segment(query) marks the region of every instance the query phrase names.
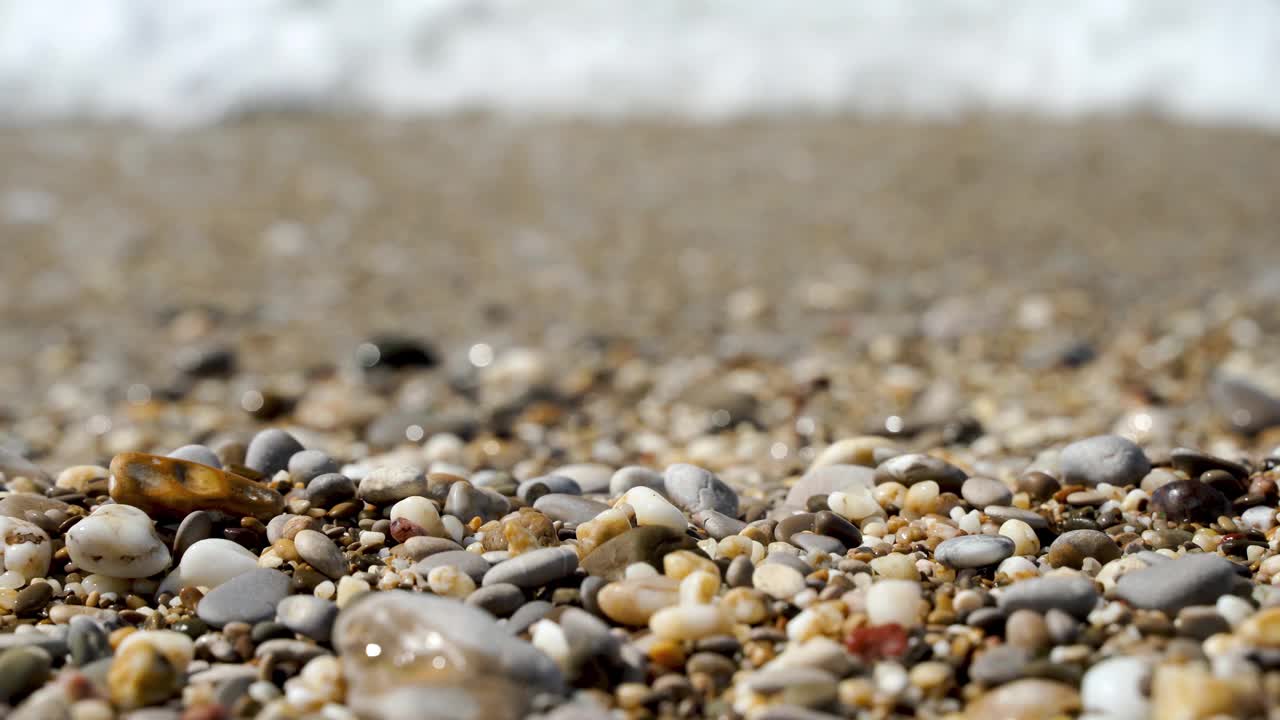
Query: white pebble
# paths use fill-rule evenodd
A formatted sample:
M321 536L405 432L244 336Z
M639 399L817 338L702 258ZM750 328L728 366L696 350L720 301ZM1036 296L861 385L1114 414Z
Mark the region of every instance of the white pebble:
M710 603L716 596L720 587L720 577L704 570L695 570L687 575L680 581L679 592L680 604L696 605Z
M1255 530L1264 532L1275 526L1276 516L1276 508L1261 506L1257 506L1247 509L1242 513L1241 518L1245 525Z
M156 533L153 522L145 512L129 505L110 504L97 507L89 516L75 524L66 534L66 547L73 562L83 570L120 578L141 578L160 572L170 563L170 551Z
M674 640L695 640L712 635L728 632L731 626L729 615L718 605L679 605L658 610L651 618L649 625L653 633L660 638Z
M403 519L420 527L429 535L442 538L450 536L435 505L431 500L421 496L412 496L401 500L392 506L389 516L393 522L398 519Z
M467 531L459 519L451 515L445 515L440 519L445 528L449 537L461 545Z
M624 578L628 579L650 577L655 577L659 574L656 568L645 562L637 562L629 565L624 569Z
M923 602L919 582L906 580L883 579L872 585L866 592L866 610L871 625L894 623L910 628L920 624L920 609Z
M165 585L170 588L176 582L176 589L185 586L199 586L211 589L235 577L258 567L258 557L251 551L236 542L220 538L207 538L191 545L183 555L173 578L167 579Z
M754 588L776 599L783 600L789 599L806 588L804 576L793 567L777 562L769 562L755 568L752 577L752 583Z
M837 491L831 493L828 497L828 507L834 512L854 522L859 522L869 517L883 515L883 509L876 501L870 489L863 487L855 487L846 492Z
M561 627L552 621L543 619L536 622L530 630L531 644L543 652L558 664L562 670L569 671L571 662L571 650L567 639Z
M1038 538L1028 523L1018 519L1009 519L1002 524L998 534L1014 541L1015 545L1014 554L1018 556L1035 556L1041 547Z
M1085 711L1095 713L1110 720L1144 720L1149 715L1149 704L1142 687L1150 670L1147 660L1137 657L1116 657L1099 662L1086 672L1081 683L1081 698Z
M620 502L630 505L636 514L636 526L666 526L678 532L684 532L689 523L682 512L653 489L641 486L630 489L621 497Z
M12 587L21 587L27 580L47 576L52 556L51 538L41 528L27 521L6 516L0 516L0 539L4 543L0 548L0 570L6 575L13 573L6 582L6 587L16 581Z
M439 566L430 570L427 579L428 584L433 593L446 597L465 598L477 589L474 580L467 574L452 566Z

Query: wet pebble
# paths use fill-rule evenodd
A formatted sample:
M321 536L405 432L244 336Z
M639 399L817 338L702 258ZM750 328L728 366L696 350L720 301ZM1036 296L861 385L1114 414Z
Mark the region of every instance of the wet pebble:
M264 521L279 513L284 507L284 499L272 489L235 474L192 462L139 453L121 453L112 460L110 494L114 502L139 508L154 517L179 519L197 510L218 511L235 516L252 516Z

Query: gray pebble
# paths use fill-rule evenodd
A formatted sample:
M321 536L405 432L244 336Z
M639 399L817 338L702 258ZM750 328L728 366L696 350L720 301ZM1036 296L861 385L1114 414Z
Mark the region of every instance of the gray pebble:
M294 454L289 460L287 466L288 471L294 480L308 483L313 479L324 474L335 473L339 471L339 464L322 451L318 450L304 450Z
M1138 608L1160 610L1171 616L1184 607L1195 605L1213 605L1220 596L1237 590L1237 580L1248 582L1237 576L1236 567L1233 563L1215 554L1198 553L1158 563L1149 567L1127 573L1120 578L1115 589L1115 596Z
M785 552L774 552L767 555L761 564L777 563L787 565L797 570L803 575L807 575L813 572L813 568L803 560L795 555Z
M466 482L456 482L450 486L445 504L445 512L458 518L465 523L478 516L485 522L498 519L510 511L510 502L500 494L485 488L477 488Z
M331 601L312 595L293 595L282 599L276 606L276 620L292 631L321 643L327 643L331 636L332 628L339 611L337 605Z
M796 508L804 508L808 499L815 495L828 495L835 491L845 492L860 487L872 488L875 483L875 471L869 468L855 465L834 464L818 468L807 473L789 490L785 500L785 505Z
M552 493L539 497L533 505L534 509L538 510L552 519L560 521L571 528L589 521L611 507L607 504L574 494Z
M800 532L791 536L790 543L804 550L843 555L847 550L844 544L835 538L808 532Z
M1065 645L1074 642L1079 632L1081 623L1070 614L1057 609L1052 609L1044 615L1049 635L1055 645Z
M484 575L483 585L487 586L503 583L509 583L525 589L537 588L569 575L578 568L578 555L571 547L551 547L526 552L494 566Z
M11 648L0 654L0 705L13 704L21 700L38 687L48 678L53 662L50 653L38 647L30 646Z
M997 564L1013 555L1016 547L1015 542L1008 537L997 535L968 535L951 538L940 543L935 550L935 559L946 566L957 569L978 568Z
M728 585L733 588L744 587L752 587L752 576L754 572L754 564L748 555L740 555L731 560L728 568L725 573L725 580Z
M1015 583L1003 589L998 599L998 606L1007 613L1020 609L1029 609L1043 614L1052 609L1058 609L1082 619L1096 606L1099 595L1092 581L1083 577L1041 577Z
M267 539L269 543L274 543L282 537L283 530L288 521L296 517L302 517L298 515L287 513L283 513L272 518L266 525Z
M969 673L971 678L988 686L1000 685L1017 679L1023 676L1031 659L1030 655L1025 649L1006 644L987 649L975 658L970 666Z
M855 548L860 546L862 542L862 535L857 526L841 516L828 510L822 510L814 514L813 528L815 533L837 539L848 548Z
M0 633L0 652L19 647L38 647L46 651L53 657L60 657L67 653L67 637L68 631L65 626L55 626L56 629L50 632Z
M624 467L616 471L610 479L608 490L611 497L618 497L634 487L647 487L665 493L665 487L663 475L649 468L634 465Z
M270 478L278 472L287 468L291 456L305 449L300 442L289 433L281 429L271 428L258 432L251 440L246 450L244 465Z
M357 495L364 501L376 504L391 504L399 500L413 496L426 496L428 488L428 482L423 472L413 466L383 466L374 469L359 482Z
M213 589L197 605L197 616L209 625L220 628L228 623L238 621L253 623L271 619L275 616L277 604L290 593L290 577L274 569L259 568L237 576Z
M998 480L992 478L975 476L966 479L961 488L961 497L974 508L981 508L993 505L1002 506L1008 505L1012 500L1013 493L1010 488Z
M216 453L206 445L190 444L178 448L169 453L168 457L201 464L219 469L223 467L221 462Z
M1074 442L1063 448L1058 457L1059 470L1064 484L1080 484L1090 486L1105 483L1117 486L1135 485L1150 471L1150 462L1140 447L1127 439L1116 435L1101 435Z
M70 619L67 640L67 644L72 663L78 666L83 666L111 653L107 633L96 619L85 616L75 616Z
M589 576L584 579L579 587L579 592L583 606L587 611L597 615L603 614L598 604L598 596L599 592L608 582L605 578L598 576Z
M525 600L523 591L518 587L509 583L497 583L479 588L468 596L465 601L469 604L483 609L496 617L506 617L510 615L522 606Z
M776 540L789 543L794 534L812 529L814 521L814 514L805 512L789 514L780 519L774 529L774 536Z
M1198 641L1203 641L1216 634L1231 632L1231 626L1217 611L1215 607L1209 606L1188 606L1178 612L1175 624L1178 634L1185 637L1190 637Z
M720 540L739 533L746 527L746 523L714 510L702 510L694 515L694 520L713 538Z
M337 546L332 539L317 530L300 530L293 538L295 548L299 556L317 571L330 578L336 580L347 573L347 562L341 550Z
M212 513L197 510L187 514L179 525L173 541L173 556L175 561L180 559L183 554L189 547L198 541L212 537L214 525Z
M691 513L706 509L710 509L735 518L738 513L739 501L738 494L710 471L690 464L679 463L669 466L664 473L664 486L671 501L680 508Z
M547 475L542 477L531 478L520 483L517 488L516 496L527 503L533 503L543 495L555 493L578 496L582 494L582 490L578 483L570 478L556 475Z
M49 475L39 467L18 453L0 447L0 475L4 476L7 481L11 482L19 478L26 478L30 480L43 490L47 490L53 483Z
M1046 555L1046 560L1052 567L1068 567L1079 570L1086 558L1093 558L1104 564L1121 556L1121 549L1109 535L1097 530L1081 529L1065 532L1053 541Z
M462 550L448 551L433 554L423 559L413 566L413 570L425 578L433 568L447 566L455 567L470 576L476 583L480 583L490 568L490 564L478 554Z
M306 486L306 496L313 507L327 508L352 499L356 496L356 484L346 476L335 472L322 474L311 479Z
M524 632L535 623L547 615L553 608L552 603L542 600L536 600L524 604L507 619L503 626L506 631L513 635L518 635Z
M1252 434L1280 425L1280 399L1244 378L1234 377L1218 369L1211 377L1208 392L1209 398L1218 414L1230 428L1238 432Z
M404 542L392 548L392 555L404 557L416 562L435 554L450 551L459 551L463 550L462 546L449 539L426 536L418 536L410 538Z
M1048 520L1043 516L1033 511L1009 506L988 506L981 511L999 525L1010 519L1016 519L1025 522L1034 530L1045 530L1049 528Z
M482 470L472 474L468 480L472 485L489 489L505 496L512 496L516 494L518 489L518 484L508 473L495 470Z
M963 470L939 458L921 453L910 453L896 456L880 464L875 471L875 483L880 484L888 482L897 482L908 487L920 482L933 481L938 484L942 492L960 493L967 476Z

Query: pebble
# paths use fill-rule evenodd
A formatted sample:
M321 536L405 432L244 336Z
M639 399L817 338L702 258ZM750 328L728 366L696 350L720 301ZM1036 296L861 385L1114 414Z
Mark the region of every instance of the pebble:
M658 492L646 487L638 487L630 490L620 498L619 503L625 503L634 510L636 525L643 527L662 527L681 534L689 526L685 516L676 506L669 502Z
M403 714L408 699L414 698L413 689L445 688L462 696L483 717L521 717L533 695L540 692L558 694L564 691L564 678L558 665L548 656L504 631L489 613L455 600L395 590L373 594L341 611L334 631L333 646L342 659L349 707L360 716L397 717ZM451 709L437 706L434 712L443 717Z
M1207 395L1217 412L1230 427L1243 434L1253 434L1280 425L1280 399L1242 377L1236 377L1220 370L1211 374Z
M506 498L490 489L477 487L465 482L456 482L450 486L444 508L447 513L467 522L477 516L484 522L498 519L510 511L510 503Z
M38 647L13 647L0 654L0 706L16 704L45 682L49 676L53 662L50 653Z
M434 553L417 562L413 567L414 571L425 578L434 568L448 566L454 567L471 577L475 583L480 584L490 569L490 563L478 554L462 550Z
M694 519L713 539L720 540L738 534L747 527L747 523L714 510L703 510L695 514Z
M611 508L605 503L571 494L551 493L541 496L533 505L534 509L544 514L553 520L561 522L569 527L575 527L593 519L601 513Z
M210 538L214 529L214 519L212 514L205 511L194 511L186 516L179 525L175 534L172 546L172 552L175 559L181 559L188 549L198 542Z
M1234 564L1218 555L1197 553L1155 564L1143 569L1131 571L1121 576L1115 588L1115 596L1135 607L1163 611L1171 617L1184 607L1195 605L1212 605L1221 596L1232 592L1236 585L1237 576Z
M194 641L186 634L170 630L143 630L126 635L115 650L117 654L126 653L132 645L145 644L149 645L163 656L174 668L179 673L183 673L194 658L195 652Z
M525 503L532 504L545 494L558 494L578 496L582 495L582 490L578 483L570 478L558 475L547 475L525 480L517 486L516 496Z
M374 469L359 482L357 494L360 499L366 502L376 504L388 504L414 496L426 496L428 492L428 482L426 476L417 468L410 466L382 466Z
M882 625L892 623L907 628L918 626L921 622L921 610L924 603L919 582L895 579L881 579L869 587L866 593L866 611L871 625Z
M282 598L277 604L275 619L290 630L320 643L329 643L332 627L338 614L338 606L331 601L309 595L293 595Z
M44 608L53 595L53 588L47 582L34 582L17 592L12 609L13 613L20 617L31 615L37 611Z
M219 538L208 538L194 543L186 552L181 560L172 580L166 579L165 585L180 588L186 586L198 586L208 588L213 588L235 577L258 567L258 557L238 543Z
M298 555L320 573L332 579L336 580L347 573L347 562L342 552L329 537L320 532L308 529L299 531L293 538L293 543Z
M1025 523L1034 530L1047 530L1049 526L1047 519L1036 512L1015 507L1005 506L988 506L981 511L995 522L1003 523L1013 519Z
M467 603L485 610L496 617L506 617L518 610L525 601L524 591L519 587L510 583L493 583L477 589L466 597Z
M805 576L792 567L777 563L767 563L755 568L752 577L752 587L778 600L788 600L806 588Z
M66 534L66 548L73 562L83 570L117 578L142 578L158 573L167 567L170 561L170 552L156 532L153 522L146 512L130 505L109 504L99 506L87 517L74 525Z
M701 510L713 510L731 517L737 517L739 506L738 494L710 471L690 464L678 463L667 467L664 473L664 485L667 495L675 505L689 513L695 513Z
M621 468L612 475L609 482L608 492L611 497L618 497L635 487L646 487L661 492L665 492L665 485L664 476L660 473L647 467L631 465Z
M1029 556L1033 557L1039 553L1040 544L1035 532L1029 524L1019 519L1009 519L1004 522L999 529L999 535L1013 540L1015 544L1014 554L1018 556Z
M823 510L814 514L813 529L815 533L833 538L839 541L847 548L856 548L862 544L862 534L858 528L842 516L828 510Z
M779 706L792 706L798 708L816 708L831 704L836 699L836 677L825 671L817 668L794 667L763 670L744 674L737 679L736 687L740 698L747 693L767 696L770 703Z
M1022 609L1028 609L1043 614L1055 608L1078 618L1084 618L1091 612L1100 597L1092 581L1085 577L1052 576L1020 581L1004 588L998 597L998 606L1007 613Z
M0 473L10 485L14 484L18 481L24 479L32 483L36 489L42 492L53 484L50 476L38 466L17 453L0 446Z
M1177 480L1161 486L1151 494L1150 505L1151 512L1163 514L1170 522L1197 522L1206 524L1214 522L1219 516L1232 514L1231 502L1220 492L1211 486L1198 480Z
M661 609L654 613L649 620L649 627L656 637L676 641L690 641L728 632L732 629L730 616L718 605L702 604L700 605L678 605Z
M0 569L6 574L15 573L21 577L21 584L31 579L44 577L48 574L52 557L52 543L48 534L35 524L12 517L0 516L0 539L3 543L0 547ZM68 534L68 546L72 543Z
M55 487L61 488L85 495L98 495L105 494L108 490L110 472L108 468L96 465L80 465L66 468L59 474L55 482Z
M987 686L998 686L1024 677L1032 656L1027 649L1011 644L990 647L974 658L970 666L969 673L973 679Z
M149 643L139 642L121 650L112 658L107 677L107 686L109 698L114 705L123 710L131 710L157 704L169 698L178 688L181 678L180 673L159 649Z
M218 469L223 469L222 463L215 452L206 446L197 444L188 444L180 447L168 453L167 457L204 465Z
M197 463L141 453L121 453L112 460L110 494L114 502L139 508L154 517L179 519L197 510L218 511L238 517L251 516L265 521L283 511L284 501L278 492L241 476Z
M329 508L343 502L349 501L356 497L356 485L351 479L339 473L326 473L312 478L308 483L305 490L307 498L313 507Z
M992 505L1007 505L1012 501L1013 493L1005 484L992 478L975 476L965 480L961 488L961 497L973 507L980 508Z
M1138 484L1152 467L1142 449L1128 439L1115 435L1101 435L1074 442L1063 448L1058 457L1058 465L1064 483L1094 486L1104 483L1119 487Z
M856 465L832 464L810 469L788 492L785 501L785 506L804 509L809 498L818 495L830 495L836 492L849 493L859 489L871 489L875 483L875 472L872 468Z
M958 569L973 568L995 565L1014 554L1015 550L1015 541L1002 535L971 535L955 537L944 541L935 548L934 555L936 560L949 567Z
M276 428L269 428L259 432L251 439L246 450L244 465L268 478L272 477L281 470L286 470L292 457L296 454L304 451L302 444L292 435L286 431Z
M197 607L197 615L203 621L214 627L221 627L232 622L254 623L274 619L278 603L290 593L290 577L274 569L260 568L239 575L215 588L205 595Z
M550 474L571 479L577 484L583 494L603 494L608 492L614 472L613 468L607 465L596 463L574 463L556 468Z
M964 471L939 458L920 453L910 453L893 457L880 464L875 471L875 484L883 484L889 482L897 482L907 487L920 483L932 481L937 483L941 491L959 494L968 476Z
M860 436L838 440L822 450L809 466L809 472L832 465L853 465L874 468L877 463L874 454L877 449L889 449L895 447L892 440L878 436Z
M1043 720L1074 715L1081 707L1080 695L1075 688L1065 683L1035 678L1027 678L1005 684L991 690L969 703L966 709L966 717L975 720L986 718L1005 720Z
M530 589L549 584L573 573L578 567L579 559L573 548L553 547L530 551L495 565L485 573L482 585L487 586L498 584L511 584L524 589Z
M288 473L294 481L301 482L307 485L315 478L327 474L339 473L340 468L339 464L325 453L319 450L301 450L290 457L287 466Z
M394 525L397 520L403 520L420 529L428 535L437 538L448 538L449 534L443 523L436 506L431 500L421 496L411 496L396 502L391 508L388 516L392 523L394 535Z
M1120 557L1121 549L1110 535L1097 530L1081 529L1066 532L1057 537L1050 546L1045 557L1050 566L1080 569L1086 559L1093 558L1103 565Z

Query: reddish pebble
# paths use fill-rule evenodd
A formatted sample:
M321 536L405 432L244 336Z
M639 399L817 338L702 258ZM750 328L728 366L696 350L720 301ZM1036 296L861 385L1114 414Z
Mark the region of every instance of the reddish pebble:
M397 518L391 522L390 529L390 533L395 540L400 543L406 542L409 538L428 535L425 529L418 525L404 518Z
M891 623L882 625L862 627L852 630L846 640L848 651L866 661L896 658L900 657L906 652L908 644L908 634L902 625Z

